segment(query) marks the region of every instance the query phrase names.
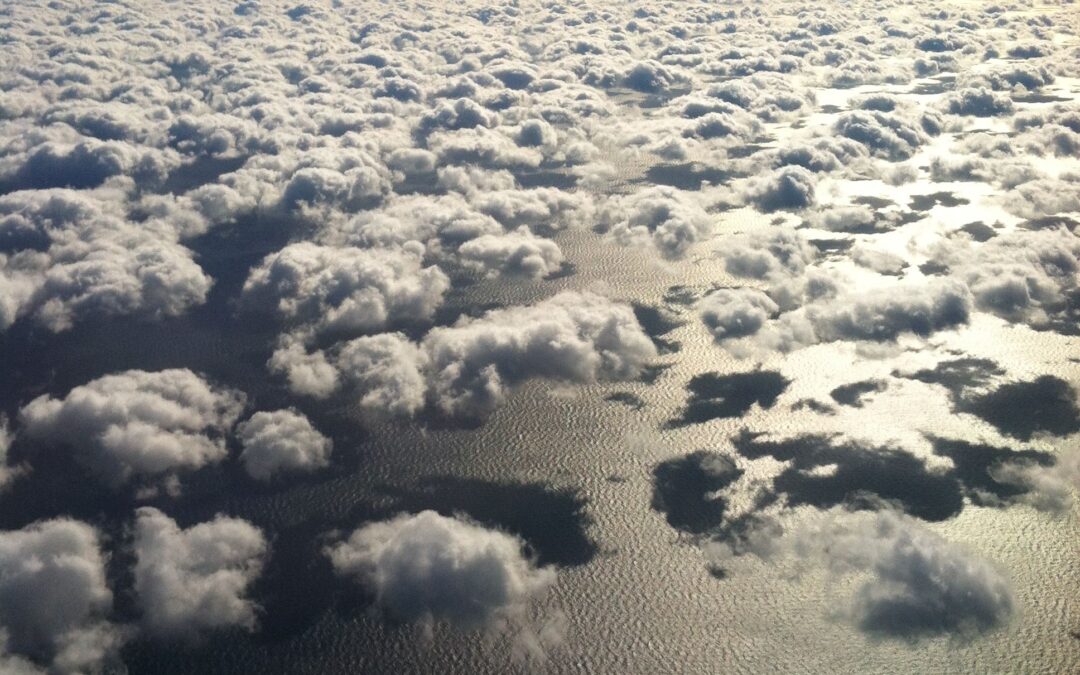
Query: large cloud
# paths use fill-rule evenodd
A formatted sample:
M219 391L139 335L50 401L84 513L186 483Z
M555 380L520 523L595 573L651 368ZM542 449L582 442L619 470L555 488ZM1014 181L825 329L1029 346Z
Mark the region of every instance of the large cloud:
M372 591L379 606L399 620L430 624L435 620L444 620L466 628L495 627L499 622L524 620L531 603L551 586L555 579L554 569L537 567L523 552L523 542L513 536L457 518L444 517L433 511L425 511L414 515L401 515L387 521L371 523L356 530L345 540L326 549L336 572L341 575L354 578Z
M449 284L447 277L438 267L423 267L420 253L412 248L367 250L348 247L330 247L302 241L264 258L262 263L251 271L243 290L245 298L252 306L269 308L285 320L317 334L354 335L380 331L390 323L411 320L428 320L441 302Z
M249 475L258 480L269 480L281 471L312 471L328 465L333 442L317 431L306 417L294 410L279 410L271 412L258 412L246 421L237 426L237 434L243 447L240 457Z
M681 258L693 244L708 238L714 226L713 220L695 200L691 194L668 187L651 187L624 197L612 199L601 213L601 226L618 242L625 245L645 245L654 247L665 258Z
M1077 289L1077 276L1080 271L1080 237L1063 227L1041 230L1016 230L977 245L961 241L944 246L934 257L935 261L944 265L966 282L972 293L978 308L1010 320L1041 326L1051 325L1058 316L1066 315Z
M14 193L0 197L0 329L5 329L25 315L53 331L63 331L84 318L136 314L158 317L175 316L204 301L212 282L192 259L192 253L175 241L177 233L170 225L159 223L134 224L108 208L108 199L121 199L122 195L105 193L95 198L65 189Z
M416 345L400 334L385 334L360 338L340 345L335 353L309 352L292 343L275 353L270 366L287 375L295 391L320 396L330 395L342 381L355 391L363 408L373 413L410 414L419 410L428 399L444 414L465 417L482 416L492 411L504 399L510 387L532 377L572 382L590 382L602 379L629 379L639 376L657 352L654 344L643 330L631 307L591 293L566 292L534 305L493 310L476 319L462 318L455 325L434 328Z
M1017 608L1010 582L996 567L964 548L933 533L915 519L889 511L860 515L836 509L826 512L820 521L777 536L775 529L761 528L749 537L748 549L767 558L791 555L822 566L834 573L868 573L872 577L856 589L847 606L837 612L870 637L913 641L945 635L967 640L1003 627L1011 620ZM705 547L716 565L731 563L731 550L727 544L716 543Z
M53 672L72 673L92 671L120 645L122 632L108 622L113 596L106 583L105 558L101 550L98 531L91 526L75 520L56 519L34 523L20 530L0 532L0 637L6 636L6 650L51 667ZM8 666L0 648L0 666Z
M779 312L779 307L767 294L755 288L737 288L735 289L721 289L713 292L706 296L699 302L698 307L702 320L717 340L745 337L757 333L765 323Z
M621 379L637 377L656 354L655 346L641 328L630 307L596 295L567 292L535 305L495 310L476 320L463 320L451 327L433 329L421 344L428 356L429 379L432 395L440 409L452 414L474 414L489 411L503 399L507 386L528 378L539 377L576 382L589 382L600 378Z
M135 555L134 584L144 628L155 635L168 638L190 638L209 630L235 626L254 629L257 607L246 595L249 586L261 572L267 546L261 531L243 520L219 516L213 520L182 529L170 518L155 508L144 507L137 510L133 547Z
M112 485L119 485L135 477L160 477L195 469L223 459L227 453L224 436L238 417L243 404L244 396L234 390L216 388L189 370L176 369L156 372L134 370L102 377L73 389L62 399L43 394L25 406L20 414L23 431L31 439L69 445L76 457Z
M501 274L505 276L538 279L558 271L563 261L562 250L552 241L533 234L525 227L503 235L486 234L469 241L462 245L459 250L460 259L467 265L491 274Z

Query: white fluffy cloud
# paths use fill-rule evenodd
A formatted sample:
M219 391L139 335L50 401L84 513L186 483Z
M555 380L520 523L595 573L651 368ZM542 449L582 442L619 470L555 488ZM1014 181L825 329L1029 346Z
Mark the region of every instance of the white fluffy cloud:
M601 223L615 240L624 245L645 245L654 247L665 258L681 258L693 244L707 238L711 233L714 225L713 221L691 194L669 187L651 187L624 197L612 199L601 214Z
M742 198L765 212L772 212L780 210L797 210L812 206L815 202L815 191L816 179L813 173L800 166L784 166L766 175L748 179L740 190Z
M762 291L752 288L719 289L704 297L698 304L698 310L705 325L717 340L745 337L757 333L768 319L779 313L779 307Z
M526 227L515 231L501 235L486 234L468 241L459 248L460 258L466 265L493 274L500 274L505 276L538 279L558 271L563 260L563 253L555 242L532 234Z
M510 386L534 377L571 382L591 382L600 379L630 379L638 376L658 352L641 327L631 307L591 293L566 292L534 305L493 310L476 319L463 318L452 326L434 328L416 345L399 333L368 336L344 343L331 353L309 352L291 343L273 356L270 367L287 375L294 392L326 397L342 383L354 390L362 408L373 414L386 413L397 415L416 413L430 400L441 412L453 416L482 416L492 411L504 399Z
M255 306L268 308L285 320L317 334L354 335L379 331L395 321L429 319L440 304L449 284L447 277L437 266L423 267L420 252L412 248L366 250L352 247L331 247L303 242L294 244L266 257L260 265L251 271L243 290L246 301Z
M749 551L769 559L792 555L825 568L834 574L869 573L871 578L858 587L840 614L868 636L911 641L945 635L967 640L1002 627L1011 620L1017 608L1009 580L994 566L966 549L935 534L913 518L896 512L854 513L836 509L825 513L820 521L780 535L774 528L756 529L745 543ZM732 549L725 543L706 544L706 555L719 567L732 563Z
M137 559L134 569L135 589L142 614L142 626L152 634L168 638L191 638L205 631L234 626L254 629L257 607L246 595L248 588L261 572L268 545L260 530L243 520L219 516L213 520L181 529L175 521L156 509L144 506L138 510L135 526L134 551Z
M112 594L106 583L105 558L101 550L98 532L91 526L75 520L57 519L34 523L19 530L0 532L0 637L6 636L6 650L49 667L55 673L74 673L92 671L117 648L122 640L122 632L107 621L112 607ZM28 663L7 657L12 664L29 667ZM9 665L0 648L0 665Z
M636 377L656 354L655 347L638 323L630 307L596 295L567 292L532 306L494 310L477 319L459 321L455 326L432 329L421 344L428 357L428 377L431 394L439 408L450 414L476 414L490 411L502 400L508 387L524 379L539 377L575 382L589 382L598 379L623 379Z
M304 415L294 410L279 410L271 412L258 412L246 421L237 426L237 435L243 447L240 457L249 475L258 480L267 481L280 472L293 471L311 471L328 465L333 442L315 429Z
M1013 231L978 245L963 241L947 243L935 257L935 261L945 265L970 288L978 308L1010 320L1029 323L1036 326L1043 325L1069 306L1069 295L1077 290L1077 276L1080 271L1080 236L1063 227L1053 229Z
M999 483L1019 487L1023 492L1014 500L1026 503L1039 510L1056 514L1068 513L1074 503L1073 491L1080 490L1080 446L1074 441L1059 449L1053 464L1048 466L1032 462L1022 461L1003 462L990 470L992 478Z
M69 445L76 457L112 485L119 485L135 477L153 478L196 469L224 458L227 452L223 438L239 415L245 397L237 391L215 388L190 370L174 369L155 372L134 370L102 377L73 389L62 399L43 394L25 406L20 413L23 432L31 439Z
M362 409L376 416L387 414L395 416L409 416L421 410L425 405L427 386L424 371L427 361L426 353L402 334L396 333L357 338L345 344L337 355L336 365L342 379L357 392L358 402Z
M108 199L122 199L122 195L104 193L96 198L66 189L14 193L0 197L0 329L5 329L25 315L57 333L86 318L133 314L161 317L175 316L204 301L212 282L192 259L192 253L177 242L173 227L160 223L133 224L109 209Z
M429 624L436 620L444 620L465 628L495 628L499 622L522 622L530 604L551 586L556 576L553 569L539 567L523 554L523 542L513 536L456 518L444 517L431 510L412 515L401 515L387 521L371 523L356 530L345 540L325 549L338 575L354 578L373 592L380 607L399 620Z

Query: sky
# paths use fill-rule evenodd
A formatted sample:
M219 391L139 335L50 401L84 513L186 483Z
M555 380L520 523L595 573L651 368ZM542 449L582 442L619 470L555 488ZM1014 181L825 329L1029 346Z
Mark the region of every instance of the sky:
M0 674L156 673L557 672L1069 672L1080 669L1080 512L1080 13L1071 2L481 2L58 0L0 3L0 654Z

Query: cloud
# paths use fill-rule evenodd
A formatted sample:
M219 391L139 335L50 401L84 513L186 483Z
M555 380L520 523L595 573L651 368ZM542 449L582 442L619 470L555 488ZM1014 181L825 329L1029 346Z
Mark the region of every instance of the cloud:
M810 171L800 166L784 166L765 176L748 179L742 190L743 198L767 213L779 210L797 210L812 206L815 202L815 191L816 179Z
M106 583L105 558L101 550L99 533L90 525L69 518L35 522L19 530L0 532L0 638L6 634L6 650L49 667L51 672L74 673L91 671L112 655L122 642L122 632L107 621L112 608L113 596ZM0 665L7 666L12 657L3 655L0 648ZM25 661L13 661L26 668Z
M92 318L135 314L156 318L176 316L203 302L212 282L193 260L191 252L176 242L177 233L167 224L159 221L136 225L110 209L108 200L122 197L107 191L95 196L67 190L46 190L0 195L0 331L26 315L55 333L69 329L76 322Z
M610 200L599 216L601 227L613 238L622 245L641 245L654 247L664 258L682 258L693 244L706 239L712 232L714 225L713 220L689 193L666 186L656 186L639 191L627 196Z
M771 318L779 313L779 306L762 291L753 288L717 289L698 302L698 310L706 327L717 340L746 337L755 334Z
M724 259L726 272L736 276L770 282L773 295L782 287L805 276L808 266L815 261L817 253L801 234L789 227L780 226L737 236L728 237L718 252Z
M118 486L134 478L158 478L196 469L224 458L227 453L224 436L240 414L244 398L238 391L216 388L189 370L175 369L155 372L132 370L102 377L73 389L62 399L43 394L28 404L19 412L22 432L36 441L65 444L71 448L76 457L112 485Z
M7 176L0 169L0 185L6 187L5 191L56 188L72 188L81 189L98 187L111 177L133 173L140 183L149 187L163 182L171 168L179 163L175 156L160 152L141 150L127 142L86 139L72 145L58 142L45 142L33 148L14 172Z
M496 629L505 622L518 623L526 621L530 605L554 583L556 576L553 568L536 566L523 552L524 542L500 531L486 529L467 520L442 516L432 510L415 514L404 514L386 521L371 523L356 530L344 541L327 547L326 552L339 575L356 579L375 595L376 603L395 619L430 626L435 621L445 621L466 629Z
M888 341L906 333L925 337L935 332L957 327L967 323L971 313L971 295L962 283L946 280L918 284L910 283L894 288L884 288L864 293L850 292L824 304L807 306L807 316L819 341L853 340Z
M983 88L964 88L947 97L945 101L946 110L952 114L984 117L997 116L1011 113L1013 109L1012 99L1007 94L999 94Z
M260 575L267 548L262 532L243 520L219 516L213 520L181 529L176 522L158 510L150 507L137 509L133 544L135 556L134 585L143 627L153 635L166 638L194 638L207 631L235 626L252 630L255 626L257 606L245 596L249 585Z
M280 472L289 471L309 472L327 466L332 448L332 441L317 431L306 417L294 410L279 410L271 412L258 412L246 421L237 426L237 435L243 447L240 457L248 474L257 480L268 481Z
M721 290L702 300L702 319L724 347L741 356L769 350L790 351L821 342L848 340L887 342L909 333L922 337L967 324L973 310L972 294L964 283L954 279L904 280L863 290L844 278L816 266L817 251L799 233L789 228L775 227L768 230L728 238L719 253L724 258L726 271L736 276L767 282L766 291L744 290ZM736 321L737 333L729 333L729 321Z
M399 333L367 336L337 345L328 352L309 353L296 343L286 342L271 359L270 368L287 375L295 392L327 397L342 384L350 388L367 414L413 415L430 401L441 413L455 417L483 417L498 407L511 387L527 379L538 378L582 383L605 379L634 379L657 354L656 346L642 328L631 307L591 293L564 292L534 305L492 310L477 318L462 317L455 325L432 328L418 344Z
M939 131L940 123L927 111L920 120L909 120L898 114L875 111L853 111L840 116L833 127L837 134L862 144L875 156L892 161L898 161L910 159L920 147Z
M533 235L526 227L509 233L500 235L482 235L463 244L458 251L460 258L466 265L493 275L539 279L559 271L563 260L562 250L553 241Z
M1037 327L1053 327L1056 320L1067 318L1072 296L1077 290L1077 275L1080 270L1080 237L1063 227L1033 231L1021 229L1006 233L978 245L962 241L948 242L931 259L950 269L955 277L963 279L971 290L977 307L1011 321L1027 323Z
M1008 624L1017 610L1010 581L992 564L976 556L973 552L928 530L915 519L890 511L861 515L834 509L810 524L780 536L763 528L751 537L750 550L768 559L791 556L814 565L821 565L834 574L867 573L872 577L857 588L846 605L833 612L869 637L913 642L943 636L965 641L986 635ZM718 564L730 563L731 553L726 543L707 546L706 553Z
M366 413L376 418L384 416L410 416L418 412L426 405L427 383L424 370L427 364L427 354L402 333L384 333L377 335L360 337L340 344L334 353L329 355L321 350L309 354L300 343L288 342L275 352L269 363L270 369L286 375L292 392L322 398L328 397L343 385Z
M447 276L436 266L423 267L420 252L413 248L367 250L353 247L330 247L307 242L292 244L266 258L250 272L243 289L244 300L251 307L268 309L290 323L315 335L327 334L349 336L380 331L390 324L408 320L428 320L441 303L449 284Z
M1060 515L1069 512L1075 501L1074 492L1080 489L1080 455L1075 442L1059 450L1053 463L1049 465L1022 458L1012 461L1005 461L991 468L989 473L994 481L1000 484L1014 487L1019 494L1012 498L1014 502L1026 503L1038 510Z
M630 307L590 293L565 292L535 305L494 310L477 319L463 319L452 327L436 327L423 339L422 346L428 357L428 377L431 394L440 410L453 415L476 415L490 411L504 398L508 387L523 380L536 377L575 382L590 382L599 379L629 379L639 376L648 362L656 356L656 348L641 328Z
M1063 173L1055 178L1039 178L1018 185L1003 196L1002 201L1009 212L1027 218L1037 218L1054 214L1080 211L1080 192L1077 188L1080 183L1080 173Z
M0 494L10 485L10 483L25 471L25 467L17 466L12 466L8 464L8 453L13 440L13 436L10 430L8 420L6 416L0 415Z

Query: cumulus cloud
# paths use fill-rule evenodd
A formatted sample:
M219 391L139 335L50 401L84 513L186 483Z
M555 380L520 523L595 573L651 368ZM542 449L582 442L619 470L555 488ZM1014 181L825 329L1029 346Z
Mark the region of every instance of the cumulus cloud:
M895 113L885 113L878 111L854 111L845 114L838 119L834 127L837 134L863 145L875 156L894 161L910 159L921 146L940 131L940 122L927 111L919 120L912 120Z
M601 379L631 379L639 376L657 353L654 343L643 330L631 307L591 293L565 292L534 305L493 310L478 318L463 318L451 326L433 328L419 343L411 343L402 333L362 337L342 344L330 352L309 353L292 343L272 357L271 367L286 374L297 392L326 396L342 384L353 390L363 409L372 414L412 415L429 402L446 415L466 417L483 416L497 408L511 387L527 379L540 378L570 382L591 382ZM324 364L331 369L321 373Z
M525 379L538 377L575 382L589 382L599 379L625 379L637 377L656 354L655 346L642 329L630 307L593 294L566 292L531 306L494 310L478 319L463 319L453 326L435 328L423 339L422 346L428 357L428 376L431 395L440 409L449 414L481 414L494 408L505 396L507 387Z
M705 325L717 340L745 337L757 333L767 320L779 313L779 306L761 290L750 288L719 289L704 297L698 304L698 309Z
M665 258L678 258L684 256L692 245L705 239L712 233L714 222L699 204L687 193L673 188L660 186L648 188L623 197L610 200L600 215L600 226L620 244L652 246Z
M465 265L493 275L500 274L505 276L538 279L559 271L563 260L563 253L555 242L532 234L527 228L521 228L516 231L501 235L482 235L463 244L458 251L460 258Z
M612 245L639 246L672 262L660 270L713 269L717 260L683 261L708 245L739 288L671 289L724 348L743 356L834 341L882 342L952 330L980 311L1042 330L1076 333L1079 109L1065 98L1076 82L1075 49L1061 42L1069 5L1032 12L1007 5L977 8L867 7L719 7L685 3L517 6L455 3L426 7L422 21L403 3L242 3L7 4L0 38L11 61L0 96L0 330L15 357L25 337L52 353L83 335L40 335L82 327L93 341L111 316L160 319L209 337L249 328L208 311L175 321L206 301L263 311L281 324L267 366L295 394L317 397L372 417L483 416L528 379L583 383L646 374L664 328L640 309L587 294L552 294L602 276L618 289L630 271L585 259ZM162 479L218 461L241 407L239 394L201 381L145 383L131 371L93 382L31 403L13 426L28 452L36 441L61 443L114 484ZM1065 380L1044 378L954 399L961 423L988 424L1020 440L1049 430L1063 439L1075 425ZM1026 502L1058 513L1070 492L1064 466L1032 451L992 463L945 472L979 474L985 482L953 489L938 514L952 514L965 497L981 504ZM300 414L280 410L256 414L236 431L245 467L258 478L325 465L330 444ZM684 422L771 407L790 384L779 370L705 374L692 379ZM719 456L695 455L657 471L657 488L685 479L701 489L686 503L664 486L661 500L669 521L680 503L726 518L716 492L740 471ZM939 578L895 582L884 552L858 568L911 602L917 625ZM973 227L924 182L963 181L971 210L1005 211ZM50 664L48 649L0 655L0 670ZM867 373L832 391L840 405L880 382ZM859 448L850 449L833 482L841 499ZM0 425L0 487L19 470L7 465L5 433ZM792 224L833 233L811 244ZM450 277L468 285L481 275L501 279L450 292ZM880 549L900 536L859 535ZM250 626L251 611L231 610L234 623ZM849 613L872 634L866 609ZM252 256L263 257L235 293ZM180 624L209 624L188 610ZM649 393L618 394L643 406ZM908 466L890 454L882 467ZM48 381L23 371L18 382ZM859 413L843 406L831 421Z
M1080 270L1080 237L1064 227L1039 230L1015 230L980 244L962 241L949 242L934 254L933 260L951 270L954 276L964 280L970 289L978 308L1009 320L1044 326L1051 324L1055 317L1067 312L1071 297L1077 288L1077 275Z
M135 370L102 377L73 389L62 399L43 394L22 408L20 415L23 433L33 440L68 445L77 458L110 484L118 486L134 478L154 479L196 469L224 458L227 453L224 436L240 414L244 398L239 392L213 386L189 370L174 369L155 372Z
M5 416L0 415L0 493L19 475L24 471L23 467L13 466L9 465L8 460L8 454L13 438L12 433L10 430L8 420Z
M763 351L787 352L823 342L848 341L891 342L903 335L927 336L964 325L969 321L973 307L971 295L964 283L951 280L932 280L928 282L902 282L895 287L882 287L862 292L851 290L809 301L806 305L780 314L744 336L714 334L730 350L738 356L747 356ZM739 300L720 295L716 300L731 303L732 311L738 310ZM703 320L708 321L711 315L703 315Z
M293 471L309 472L328 465L333 442L315 429L304 415L294 410L279 410L271 412L259 412L237 426L237 435L243 447L240 457L248 474L255 479L267 481L280 472Z
M797 210L812 206L815 202L815 186L816 180L810 171L800 166L785 166L767 175L749 179L741 190L743 198L765 212L773 212L779 210Z
M193 638L204 632L233 626L254 629L258 607L246 595L249 585L260 575L267 545L261 531L243 520L219 516L213 520L182 529L175 521L156 509L145 507L137 509L133 544L136 561L134 569L134 586L142 616L141 625L153 635L168 638Z
M834 612L871 638L911 641L942 636L963 640L972 639L1006 626L1017 610L1010 582L994 565L925 528L916 519L890 511L858 514L835 509L825 512L819 521L785 533L763 526L748 537L747 550L768 559L790 556L814 565L821 565L834 574L863 573L872 577L856 589L847 604ZM726 542L706 545L706 553L717 566L731 563L733 552Z
M966 88L951 94L945 101L946 110L952 114L985 117L995 116L1010 113L1013 109L1012 99L1007 94L1000 94L986 89Z
M1060 515L1068 512L1074 504L1074 492L1080 489L1080 450L1074 442L1059 449L1052 464L1034 462L1020 458L1013 461L1001 462L990 469L990 474L995 482L1014 487L1021 493L1013 498L1016 502L1028 504L1038 510Z
M374 593L378 605L395 619L424 624L429 631L433 621L445 621L466 629L486 628L498 630L504 624L520 625L526 621L530 605L554 583L556 575L552 568L538 566L523 553L523 541L499 531L487 529L466 520L442 516L432 510L415 514L403 514L387 521L371 523L354 531L345 540L327 547L326 552L339 575L355 579Z
M357 338L343 345L335 362L342 379L357 392L358 402L362 409L376 416L387 414L395 416L409 416L421 410L425 404L427 387L424 371L427 361L427 353L399 333Z
M0 636L6 637L6 650L25 659L0 655L0 665L7 667L12 664L29 670L28 659L48 667L52 672L75 673L93 671L118 648L123 638L123 632L109 622L113 596L107 585L105 571L105 557L101 550L99 533L90 525L69 518L36 522L19 530L0 532Z
M245 301L251 306L268 309L287 321L315 334L354 335L380 331L391 323L409 320L428 320L441 303L449 284L447 276L436 266L423 267L421 252L413 248L367 250L353 247L332 247L301 241L266 257L249 275L243 289Z
M95 197L68 190L44 190L0 195L0 329L5 329L24 316L58 333L87 318L134 314L155 317L174 317L203 302L212 282L192 259L192 253L176 241L177 233L170 225L158 221L137 225L111 210L107 200L121 198L107 192Z

